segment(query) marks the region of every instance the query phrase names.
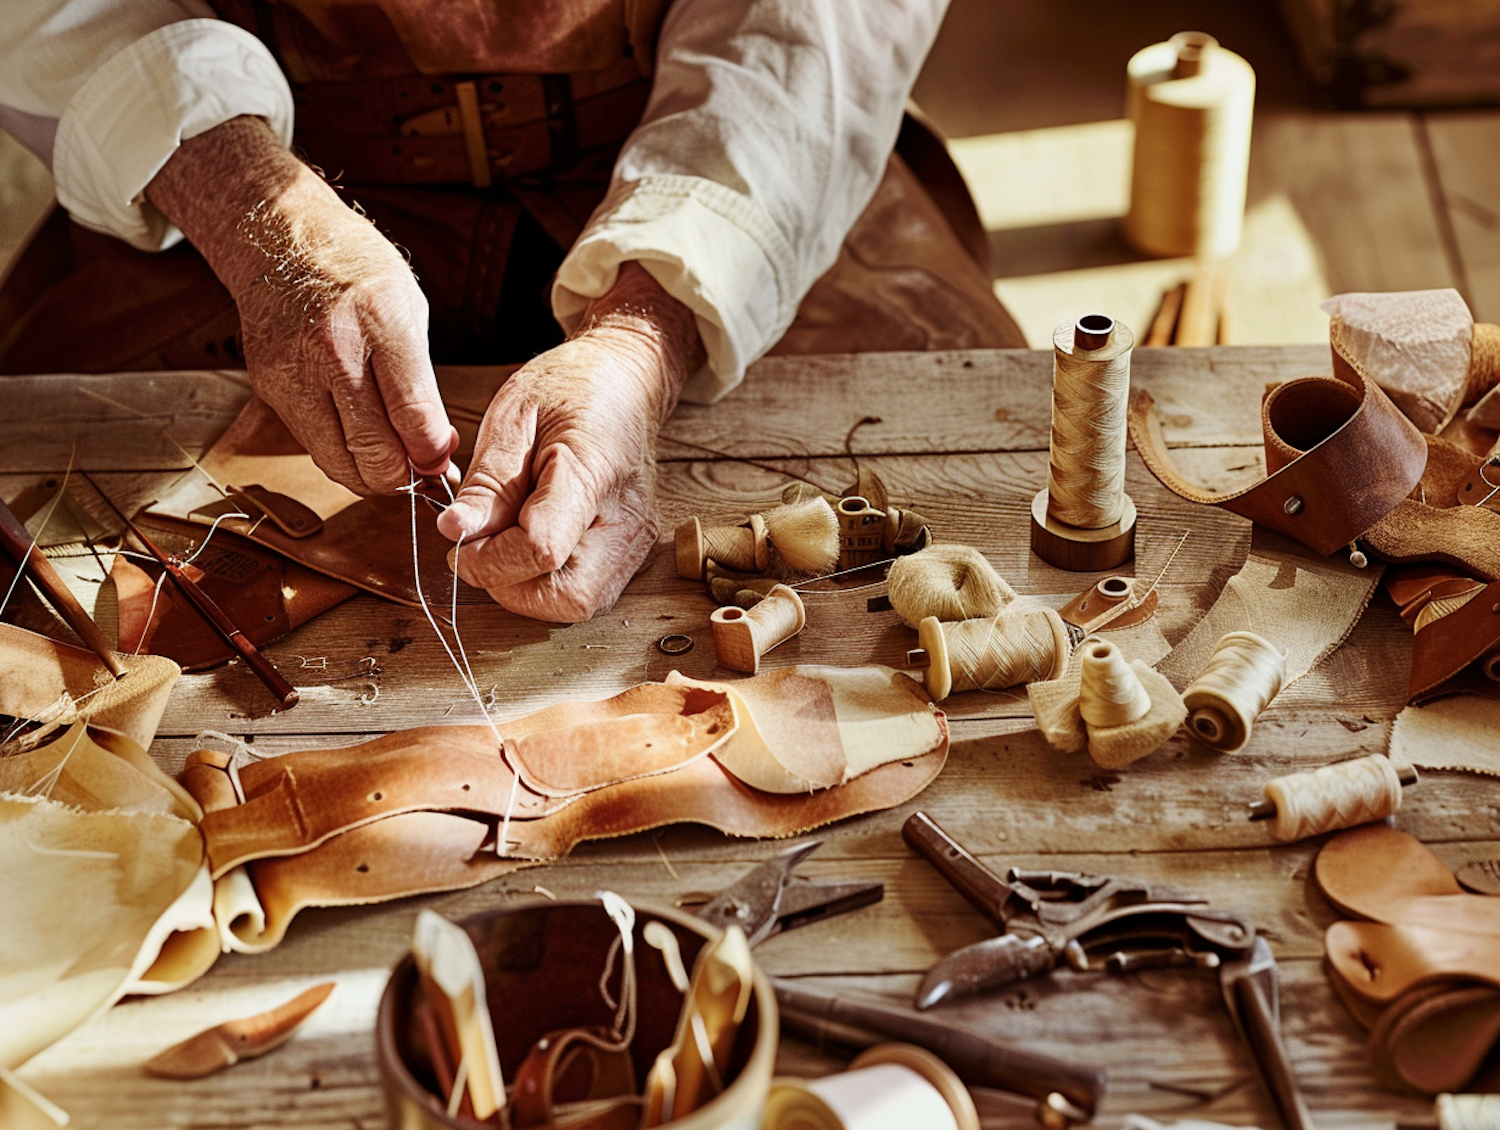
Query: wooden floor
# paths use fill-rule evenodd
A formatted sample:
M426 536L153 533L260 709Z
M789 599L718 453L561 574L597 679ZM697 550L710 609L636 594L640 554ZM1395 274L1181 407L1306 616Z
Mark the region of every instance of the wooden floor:
M1264 931L1280 961L1284 1036L1319 1127L1387 1127L1430 1110L1422 1100L1378 1088L1367 1065L1363 1033L1335 998L1322 967L1322 932L1337 916L1306 881L1319 841L1279 847L1244 811L1269 777L1385 747L1391 719L1403 703L1411 632L1380 597L1339 652L1277 698L1241 755L1212 756L1182 737L1129 770L1103 771L1084 755L1054 754L1035 732L1024 695L968 693L946 700L953 742L946 770L914 803L828 828L807 873L884 880L882 904L769 941L757 952L768 971L895 1003L908 1000L920 973L945 952L986 936L985 921L904 846L898 830L910 811L924 808L990 864L1116 873L1194 890L1242 910ZM70 1110L79 1130L150 1130L194 1126L330 1130L383 1124L369 1032L386 971L404 950L419 905L455 916L533 896L537 884L564 898L612 888L632 899L663 902L728 883L781 846L680 826L580 847L564 861L463 892L358 909L304 911L280 947L262 956L226 956L200 984L170 997L126 1002L31 1061L20 1075ZM1028 502L1046 475L1051 356L1042 352L769 359L722 405L680 409L663 434L660 511L664 530L690 514L726 519L767 507L794 476L835 488L853 476L843 437L860 415L880 418L859 430L855 450L886 479L892 498L929 516L940 539L975 545L1019 591L1056 605L1097 578L1060 572L1028 553ZM1118 1128L1127 1112L1276 1126L1209 973L1160 970L1129 977L1066 972L954 1008L955 1018L1036 1050L1108 1068L1112 1083L1097 1125ZM174 770L207 729L245 735L261 754L340 745L401 727L478 719L421 612L360 595L265 649L304 691L295 711L268 716L263 688L239 665L184 679L168 706L152 755ZM30 496L65 467L77 436L80 455L114 496L150 497L187 466L177 443L196 453L217 435L246 393L236 374L15 378L0 385L0 497ZM674 668L716 678L703 592L676 576L666 541L614 610L584 625L550 626L512 616L480 599L460 613L477 681L501 721L558 700L601 697ZM1257 469L1262 385L1326 365L1325 346L1137 351L1133 379L1167 406L1166 433L1186 468L1224 483ZM1246 555L1250 527L1232 514L1188 503L1163 489L1131 454L1126 483L1140 510L1137 571L1155 576L1184 529L1193 532L1163 583L1158 621L1168 642L1180 641ZM273 1055L190 1085L149 1079L140 1062L203 1026L278 1003L312 981L334 978L341 988L303 1034ZM1495 854L1500 837L1500 780L1431 773L1407 796L1398 821L1454 865ZM808 598L808 629L767 657L766 664L900 662L913 637L891 612L869 612L864 591ZM1029 1108L990 1093L981 1096L987 1130L1033 1128ZM485 402L494 374L444 374L445 388L462 403ZM805 1074L833 1063L788 1040L780 1068ZM675 660L654 647L666 631L693 634L699 646Z

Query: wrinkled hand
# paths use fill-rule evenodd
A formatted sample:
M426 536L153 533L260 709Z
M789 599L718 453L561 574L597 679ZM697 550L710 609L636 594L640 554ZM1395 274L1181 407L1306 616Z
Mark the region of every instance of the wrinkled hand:
M540 619L575 623L611 607L656 541L654 444L658 429L675 405L683 380L703 358L692 314L665 294L645 271L634 263L623 266L616 288L593 304L578 335L520 368L498 391L481 426L474 456L454 504L439 518L439 530L457 542L457 568L464 581L486 589L502 607Z
M185 143L148 187L148 196L191 237L237 300L250 382L327 475L360 494L390 493L409 482L408 461L424 473L442 473L458 441L440 401L427 346L427 303L402 255L362 216L351 210L317 174L290 155L258 119L238 118Z

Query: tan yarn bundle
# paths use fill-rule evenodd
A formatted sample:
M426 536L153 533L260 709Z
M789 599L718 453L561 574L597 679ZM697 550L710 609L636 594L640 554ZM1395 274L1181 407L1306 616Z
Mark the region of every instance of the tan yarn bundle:
M771 544L782 562L790 569L801 572L818 573L829 571L837 564L839 555L839 523L833 509L824 497L814 496L780 506L764 515Z
M908 627L917 628L924 619L933 617L942 622L995 617L1017 594L998 574L981 553L969 546L940 543L896 560L890 568L887 579L887 591L891 605Z

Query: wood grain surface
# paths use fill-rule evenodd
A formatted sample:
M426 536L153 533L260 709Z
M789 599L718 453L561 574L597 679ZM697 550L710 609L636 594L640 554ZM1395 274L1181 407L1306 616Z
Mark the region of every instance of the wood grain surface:
M907 849L900 825L916 807L928 812L989 864L1118 873L1201 892L1248 915L1267 936L1281 963L1283 1034L1319 1126L1386 1126L1427 1111L1427 1103L1384 1089L1370 1076L1361 1031L1337 1002L1321 969L1321 933L1336 915L1306 880L1320 840L1280 846L1244 814L1267 778L1386 747L1390 719L1400 710L1411 640L1408 629L1378 596L1346 646L1277 699L1240 755L1213 755L1183 738L1127 770L1104 771L1086 757L1046 748L1033 727L1024 695L969 693L944 702L953 731L944 774L915 803L833 826L803 871L814 878L880 878L886 899L876 906L770 940L756 955L773 974L803 978L852 996L909 1001L919 976L940 955L986 936L986 923ZM787 481L804 478L835 490L854 478L846 447L846 435L865 416L847 446L887 482L893 501L926 514L940 538L980 549L1019 591L1058 605L1098 578L1050 568L1027 552L1027 505L1046 472L1050 355L1028 352L868 356L762 362L742 390L712 410L685 407L662 439L657 554L611 611L584 625L539 625L466 593L459 619L477 680L496 720L558 701L601 697L677 668L688 675L731 678L714 667L707 616L713 607L697 585L674 574L669 531L687 515L732 519L773 504ZM430 907L453 917L546 894L563 898L612 888L636 901L668 905L716 890L780 847L686 826L581 846L569 858L473 890L358 909L306 911L271 953L226 956L200 984L165 998L124 1002L34 1059L20 1074L69 1111L82 1130L158 1130L161 1127L372 1129L385 1125L370 1033L388 968L403 954L417 909ZM953 1017L1029 1048L1106 1067L1111 1074L1098 1126L1115 1127L1130 1112L1276 1126L1208 973L1164 970L1123 977L1070 971L952 1008ZM479 706L464 693L420 611L358 595L265 649L302 690L302 705L269 715L261 686L238 665L183 679L151 752L170 771L200 744L200 731L223 730L252 742L257 754L344 745L407 726L479 721ZM0 495L8 500L43 492L71 461L125 497L153 498L227 424L246 393L239 374L112 375L86 378L23 378L0 384ZM1327 369L1326 350L1298 348L1138 350L1134 376L1160 403L1179 462L1204 481L1222 484L1260 474L1258 405L1265 383ZM1136 573L1154 577L1185 530L1181 552L1162 578L1158 625L1175 644L1202 615L1248 552L1249 527L1241 518L1179 500L1159 486L1131 453L1126 484L1141 512ZM202 1027L254 1013L324 979L339 983L333 998L284 1049L193 1084L149 1079L139 1066ZM767 668L808 662L898 664L914 638L892 613L867 611L868 577L804 588L807 630L765 657ZM1500 845L1500 779L1431 773L1407 793L1397 821L1453 864L1494 855ZM469 433L503 371L449 371L442 376L458 422ZM1034 1126L1027 1106L996 1093L980 1094L986 1128ZM782 1046L780 1070L825 1072L838 1061L795 1040ZM656 639L683 631L696 640L694 650L673 660L656 650Z

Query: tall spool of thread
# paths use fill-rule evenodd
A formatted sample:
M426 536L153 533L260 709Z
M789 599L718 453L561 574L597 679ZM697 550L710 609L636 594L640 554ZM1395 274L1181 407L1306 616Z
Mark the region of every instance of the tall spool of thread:
M942 701L951 693L977 689L1000 690L1020 684L1059 678L1067 666L1069 651L1067 630L1053 609L1007 610L994 616L944 624L931 615L918 624L919 648L908 653L908 666L923 666L923 682L933 701Z
M1189 712L1188 727L1195 737L1206 746L1220 752L1231 753L1242 749L1248 741L1254 722L1280 690L1285 671L1285 656L1276 646L1253 632L1235 631L1222 636L1205 667L1184 692L1183 698Z
M1079 703L1080 714L1089 727L1116 727L1137 721L1151 710L1151 698L1138 676L1115 645L1107 641L1092 640L1080 645L1082 656Z
M1232 253L1240 242L1246 193L1255 84L1254 71L1242 57L1220 46L1213 37L1197 32L1184 32L1139 51L1127 65L1127 114L1135 126L1131 202L1124 226L1126 238L1138 249L1150 255L1219 258Z
M1264 806L1256 806L1251 818L1274 816L1273 834L1281 841L1290 842L1326 832L1386 818L1400 809L1403 785L1415 783L1417 776L1412 767L1398 766L1383 754L1375 754L1273 779L1263 787L1269 805L1274 807L1274 813L1265 812Z
M799 632L805 624L805 608L797 592L783 584L778 584L749 610L735 606L720 607L710 615L717 664L726 668L751 674L757 674L760 660L764 654Z
M1048 485L1032 499L1031 548L1043 561L1071 571L1099 571L1116 567L1133 556L1136 508L1124 489L1130 368L1134 337L1130 329L1103 314L1091 314L1058 326L1054 333L1054 375Z
M912 1045L894 1044L872 1047L854 1059L846 1072L811 1080L783 1079L773 1082L761 1130L980 1130L980 1120L971 1095L949 1066L932 1053Z

